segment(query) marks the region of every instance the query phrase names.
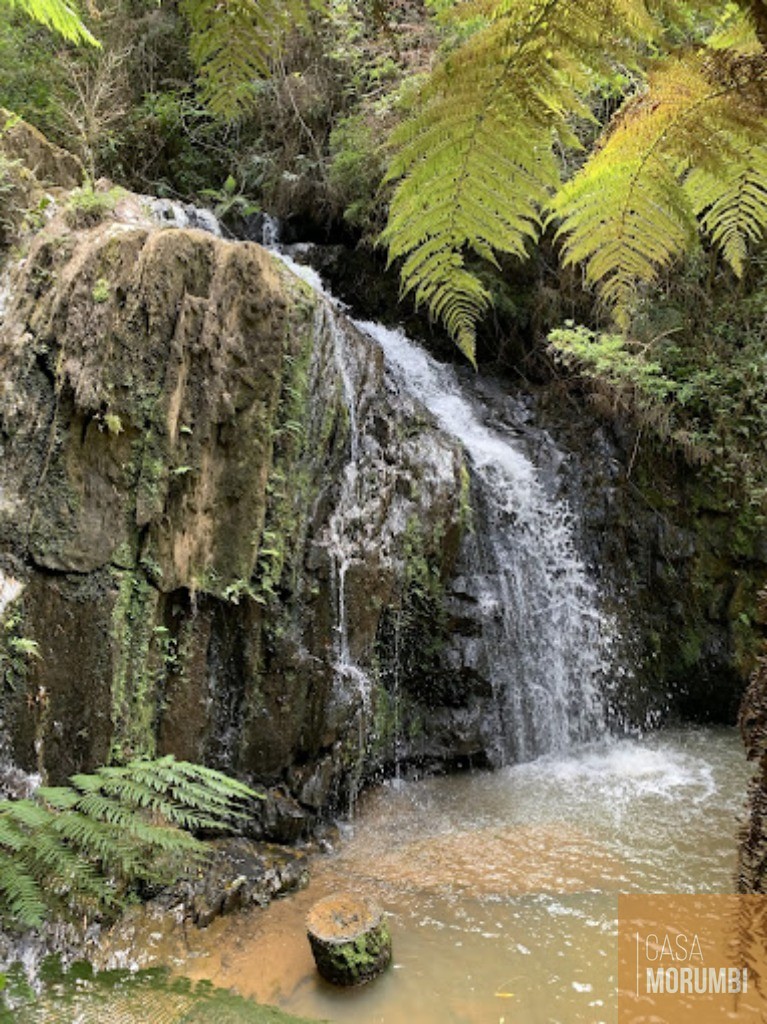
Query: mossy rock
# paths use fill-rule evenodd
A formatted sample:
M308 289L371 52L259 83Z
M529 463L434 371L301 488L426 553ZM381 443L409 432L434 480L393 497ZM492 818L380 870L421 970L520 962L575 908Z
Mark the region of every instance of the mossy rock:
M351 986L368 982L384 971L391 964L392 953L391 938L381 909L369 900L351 893L339 893L322 899L312 907L307 918L308 936L318 971L325 980L338 986Z

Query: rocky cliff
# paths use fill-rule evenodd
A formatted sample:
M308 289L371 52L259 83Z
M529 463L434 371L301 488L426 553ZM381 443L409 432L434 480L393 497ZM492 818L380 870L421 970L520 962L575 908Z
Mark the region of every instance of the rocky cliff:
M110 760L166 752L244 774L278 788L271 834L300 829L301 814L345 799L363 776L394 756L395 719L399 746L417 736L419 757L430 755L428 708L411 685L406 712L393 711L395 641L406 615L411 644L428 647L429 617L457 554L465 515L462 455L438 434L422 410L394 398L384 378L381 355L306 286L256 244L229 243L200 231L159 228L137 197L111 192L83 222L81 198L69 199L6 273L0 341L0 550L2 562L2 716L10 760L56 779ZM441 719L435 757L443 753L457 710ZM482 754L478 739L467 753Z

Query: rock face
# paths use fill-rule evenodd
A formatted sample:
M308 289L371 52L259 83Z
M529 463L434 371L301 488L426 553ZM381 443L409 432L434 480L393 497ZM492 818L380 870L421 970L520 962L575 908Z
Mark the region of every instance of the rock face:
M127 196L91 230L73 231L59 215L33 240L24 259L11 268L0 340L0 577L4 731L13 762L57 780L107 761L164 752L238 772L279 789L258 834L290 839L307 827L303 816L347 799L362 777L392 758L396 716L392 696L392 625L405 610L421 626L411 642L423 646L433 604L420 599L425 573L437 604L460 545L462 456L413 405L403 405L387 390L380 353L258 245L227 243L202 232L153 226L137 198ZM412 684L406 718L422 752L429 750L429 707ZM460 708L440 723L440 750L451 720L460 729Z
M53 144L36 128L0 106L0 152L10 159L21 161L41 186L71 188L79 186L84 178L84 169L82 163L72 154Z
M614 700L621 712L634 722L655 724L664 719L734 724L743 694L764 637L767 618L757 596L767 580L767 534L757 508L737 502L725 486L644 438L641 429L594 413L593 408L573 404L566 419L562 415L563 395L555 392L541 395L535 419L548 423L559 444L578 455L566 459L541 451L541 460L548 459L569 499L580 511L582 546L599 570L619 615L625 617L625 661L637 667L616 685Z
M309 883L308 858L304 852L270 844L256 843L244 838L231 838L212 841L210 860L196 878L186 879L173 888L165 891L154 901L155 906L166 908L182 905L186 916L199 928L207 927L215 918L249 906L265 906L273 899L293 892Z
M4 275L0 302L0 761L58 780L108 761L166 752L247 776L270 790L250 829L253 839L289 842L307 834L318 812L352 801L361 781L397 761L434 765L498 763L499 713L471 536L471 482L460 447L435 428L433 419L385 375L380 350L259 245L229 243L202 231L159 227L142 198L108 192L82 215L59 191L60 210ZM667 465L658 473L651 454L614 429L546 411L556 446L521 404L499 389L485 395L490 415L522 434L535 464L549 470L551 491L585 512L581 539L593 565L637 615L636 648L625 656L645 666L615 698L637 720L674 710L682 716L731 720L749 664L756 591L767 564L763 538L742 529L693 478ZM79 169L18 125L8 134L43 180L72 185ZM0 773L0 786L22 793L26 779L13 771Z

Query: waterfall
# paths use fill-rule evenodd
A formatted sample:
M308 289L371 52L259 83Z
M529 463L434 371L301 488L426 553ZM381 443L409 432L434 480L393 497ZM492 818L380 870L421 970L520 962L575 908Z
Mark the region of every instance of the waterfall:
M195 205L165 198L159 198L148 196L141 196L140 198L147 208L153 220L165 227L196 229L206 231L218 237L222 235L221 225L212 211Z
M470 540L475 588L483 618L483 637L502 724L501 755L506 762L528 760L544 753L560 753L573 745L593 738L604 729L603 701L599 685L609 669L609 647L613 624L599 608L597 589L575 547L572 512L564 502L549 498L534 464L524 451L519 437L485 422L486 411L459 380L453 369L438 363L400 332L369 322L357 322L357 327L380 345L398 385L420 401L435 417L441 429L462 444L472 467L475 501L475 533Z
M549 495L518 431L488 422L488 410L449 366L440 364L400 332L375 323L356 321L355 327L383 350L387 371L399 391L430 411L442 433L462 445L471 467L474 532L464 543L472 577L471 585L481 616L484 654L492 681L498 717L496 761L506 763L528 760L546 753L559 753L598 736L605 728L603 685L611 670L611 646L615 625L600 608L597 588L576 548L573 513L566 503ZM358 394L345 348L346 327L315 271L280 252L275 254L324 297L334 324L334 357L349 415L351 440L340 500L332 519L330 547L336 567L339 645L338 670L355 677L359 671L349 656L345 600L345 580L348 567L349 538L345 535L357 509L361 472L359 452L364 428L357 421Z

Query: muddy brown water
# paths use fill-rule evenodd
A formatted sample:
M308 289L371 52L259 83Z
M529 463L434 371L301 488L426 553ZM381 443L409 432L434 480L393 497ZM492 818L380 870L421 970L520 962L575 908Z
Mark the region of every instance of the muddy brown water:
M353 824L344 826L334 854L315 858L310 888L268 908L217 920L206 930L184 929L174 920L137 916L112 936L103 956L111 964L169 965L180 974L220 985L304 1016L357 1024L593 1024L616 1021L616 921L618 892L733 892L737 826L742 816L748 773L739 739L732 729L658 734L643 741L627 740L584 749L568 758L546 758L493 773L484 772L387 785L367 795ZM349 991L335 990L317 978L305 934L305 915L316 900L341 888L373 896L387 911L394 944L394 967L372 985Z

